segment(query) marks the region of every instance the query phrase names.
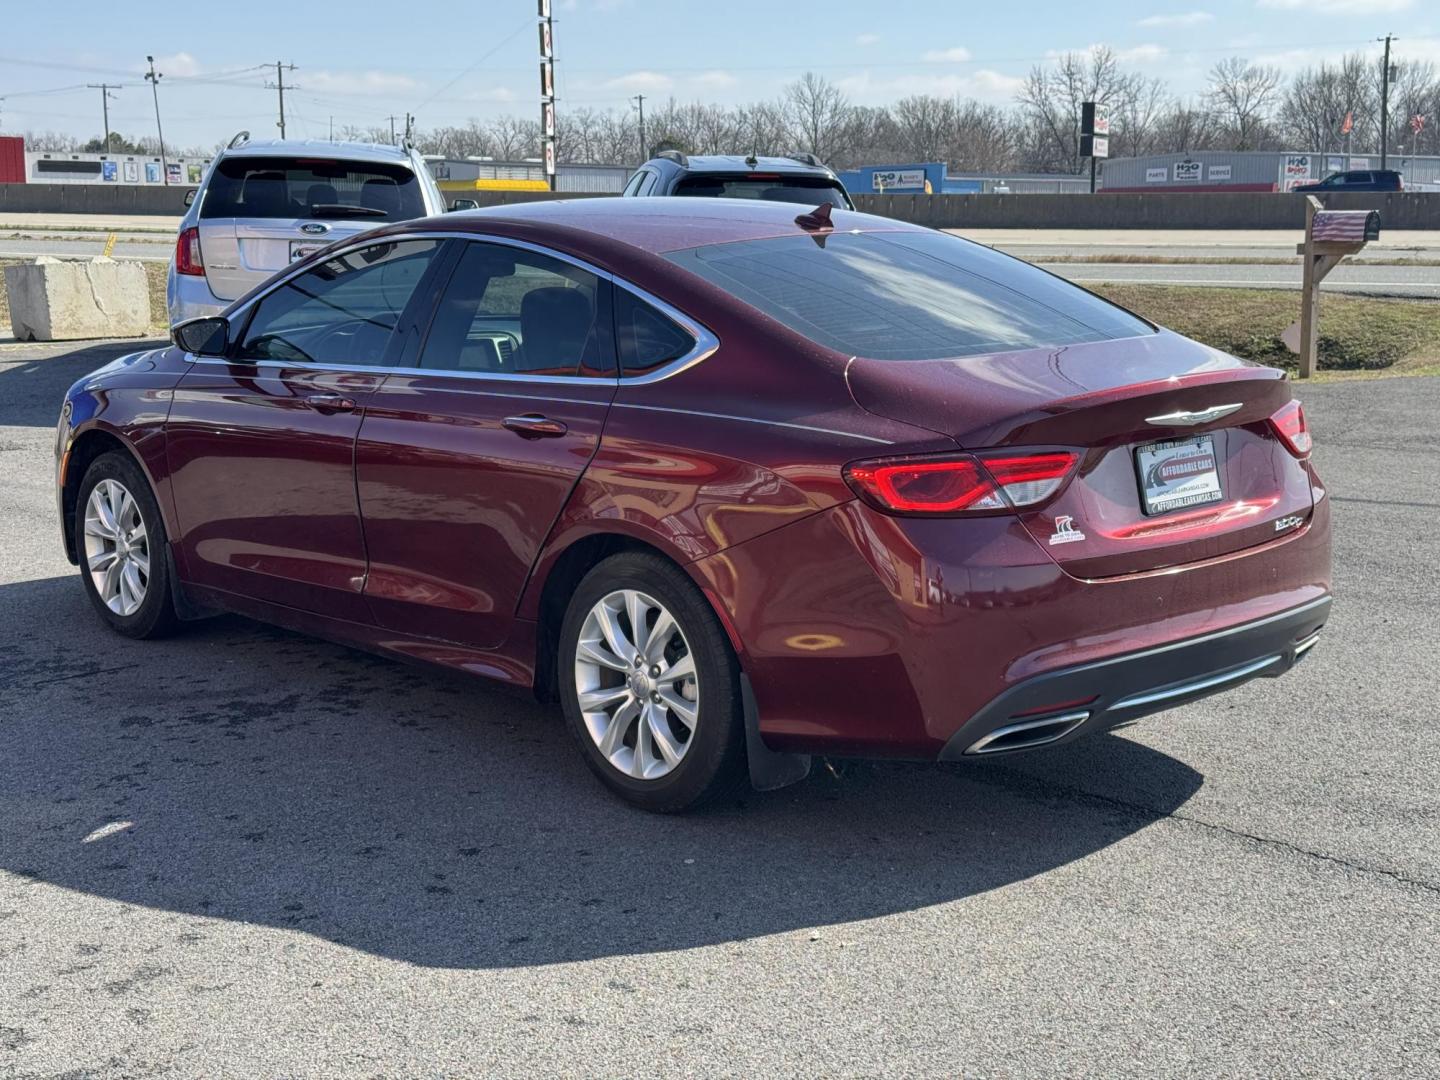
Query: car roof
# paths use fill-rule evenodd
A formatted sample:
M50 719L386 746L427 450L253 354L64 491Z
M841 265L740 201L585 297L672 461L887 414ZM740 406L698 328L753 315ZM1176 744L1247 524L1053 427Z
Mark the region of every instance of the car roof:
M795 219L808 211L804 204L745 199L603 197L529 202L450 213L431 221L464 231L483 232L500 225L518 226L534 237L536 227L549 226L584 247L585 237L614 242L656 254L704 245L796 235L822 235L804 230ZM831 207L834 231L928 231L921 227L886 218Z
M402 147L378 143L334 142L322 140L273 139L248 141L236 147L222 151L222 157L269 156L291 156L353 161L409 163L409 152Z
M791 157L779 156L763 156L750 158L740 155L690 155L683 166L669 158L653 158L651 164L659 162L690 172L726 172L747 173L755 171L776 172L826 176L833 176L833 171L823 165L812 165Z

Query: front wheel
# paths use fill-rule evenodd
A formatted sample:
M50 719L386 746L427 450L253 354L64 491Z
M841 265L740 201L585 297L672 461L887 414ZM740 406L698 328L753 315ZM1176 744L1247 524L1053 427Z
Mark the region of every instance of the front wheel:
M590 767L610 789L637 806L657 812L683 812L735 790L745 778L744 733L739 667L721 625L702 594L682 571L658 556L626 552L603 561L584 578L572 598L562 624L559 665L562 701L569 724Z
M114 630L132 638L161 637L173 631L178 623L172 603L164 526L159 509L141 469L124 453L111 452L94 459L81 482L75 513L75 531L84 587L100 617Z

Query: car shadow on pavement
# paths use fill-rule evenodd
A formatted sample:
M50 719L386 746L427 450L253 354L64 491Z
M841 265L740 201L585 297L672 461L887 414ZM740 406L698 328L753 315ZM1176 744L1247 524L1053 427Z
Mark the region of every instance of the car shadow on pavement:
M0 870L128 905L295 930L377 955L436 968L509 968L705 946L841 924L952 901L1055 870L1124 839L1187 801L1203 779L1185 764L1117 735L1105 735L1027 759L971 766L849 765L833 773L821 764L804 784L682 817L651 817L615 801L591 778L554 710L476 680L398 664L235 618L214 619L166 642L134 643L100 627L74 578L61 576L0 587ZM175 935L205 934L206 922L177 920Z
M0 427L54 427L67 389L83 376L126 354L166 346L166 340L135 339L125 341L40 343L0 347Z

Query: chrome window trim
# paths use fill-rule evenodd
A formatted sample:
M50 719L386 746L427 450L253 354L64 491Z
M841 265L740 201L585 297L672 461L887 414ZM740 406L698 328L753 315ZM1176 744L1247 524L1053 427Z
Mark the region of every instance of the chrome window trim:
M226 358L193 357L195 363L294 368L304 370L376 372L386 374L424 374L439 377L565 385L607 383L626 385L647 385L660 382L702 362L720 348L719 338L699 321L643 289L577 257L524 240L487 234L453 231L427 230L418 232L393 234L382 239L371 238L339 245L327 253L332 259L375 244L428 240L491 243L536 253L570 264L620 288L659 310L695 340L695 346L681 357L653 371L627 378L621 368L615 376L552 376L502 372L469 372L435 368L342 365L296 362L233 360ZM319 263L290 271L242 305L226 312L224 317L233 325L246 319L255 305ZM616 362L620 364L617 341Z

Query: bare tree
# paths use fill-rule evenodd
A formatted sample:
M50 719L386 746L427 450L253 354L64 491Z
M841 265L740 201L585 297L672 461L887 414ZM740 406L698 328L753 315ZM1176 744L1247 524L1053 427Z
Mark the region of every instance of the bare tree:
M788 135L794 144L792 149L810 152L823 161L835 157L845 149L844 143L851 106L842 92L821 76L809 72L785 88L782 107Z
M1269 124L1271 111L1276 101L1281 75L1277 68L1253 64L1240 57L1231 57L1217 63L1209 74L1208 100L1223 118L1230 149L1241 151L1263 149L1273 142Z
M1128 90L1111 110L1112 128L1112 152L1118 152L1118 156L1141 156L1155 152L1159 148L1158 133L1160 124L1170 105L1166 84L1159 78L1135 77Z
M1136 97L1142 94L1145 81L1122 71L1116 53L1107 47L1097 46L1086 53L1064 53L1050 66L1035 66L1026 78L1017 99L1028 122L1024 138L1026 154L1032 167L1071 173L1080 172L1080 123L1083 102L1093 101L1101 111L1113 117L1124 114Z

